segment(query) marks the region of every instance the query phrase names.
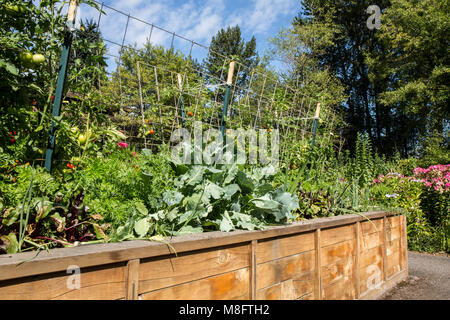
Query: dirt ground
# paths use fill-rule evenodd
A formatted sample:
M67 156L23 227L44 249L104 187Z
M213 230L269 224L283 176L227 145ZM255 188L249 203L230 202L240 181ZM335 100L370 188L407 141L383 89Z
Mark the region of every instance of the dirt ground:
M429 254L414 252L408 252L409 277L384 295L380 300L450 300L450 255L442 254Z

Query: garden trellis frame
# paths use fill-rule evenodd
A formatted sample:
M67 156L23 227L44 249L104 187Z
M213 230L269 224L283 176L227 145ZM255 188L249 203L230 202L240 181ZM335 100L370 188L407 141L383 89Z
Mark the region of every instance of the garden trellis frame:
M140 121L130 126L119 120L115 122L125 130L130 142L135 142L138 149L169 142L167 134L180 127L187 128L192 127L192 121L207 122L207 126L219 129L224 134L227 129L240 127L258 129L279 129L281 146L292 143L292 139L303 139L312 137L312 145L314 146L318 122L318 113L314 114L314 109L318 104L318 99L310 97L302 91L302 85L298 83L292 85L282 80L273 72L265 72L256 68L251 69L240 62L212 50L208 47L151 23L138 18L109 6L102 2L95 1L100 8L97 21L97 31L101 32L105 17L112 12L126 21L122 36L117 40L102 35L101 39L108 49L105 56L115 59L115 71L108 72L108 81L114 82L114 86L119 88L117 100L122 115L126 115L126 106L132 106L134 110L138 108ZM188 61L192 62L202 56L205 62L212 54L223 62L220 76L214 76L200 64L186 64L185 70L174 70L161 65L152 65L145 61L136 60L134 72L124 72L123 53L129 51L139 52L137 47L126 43L131 23L137 23L143 28L150 28L147 41L153 45L160 45L166 49L170 57L180 54ZM208 93L210 100L205 102L194 94L188 79L193 74L201 75L201 81L197 81L198 92ZM170 90L177 92L171 105L161 104L161 91L167 89L169 77ZM157 31L169 37L170 47L152 40ZM331 128L337 119L330 110L322 115L322 120ZM146 120L154 126L158 123L160 127L159 135L149 136L145 134L148 127ZM249 76L244 86L240 86L238 79L244 69ZM172 116L172 123L169 125L163 121L166 116ZM151 119L146 119L151 108L156 109ZM46 167L51 169L51 158L46 160ZM211 111L208 117L202 117L207 111ZM234 70L227 70L230 65ZM245 114L247 121L242 121ZM154 76L150 77L149 69ZM149 92L154 96L149 98ZM187 114L195 115L190 118ZM195 50L198 54L194 57ZM202 51L203 55L197 52Z

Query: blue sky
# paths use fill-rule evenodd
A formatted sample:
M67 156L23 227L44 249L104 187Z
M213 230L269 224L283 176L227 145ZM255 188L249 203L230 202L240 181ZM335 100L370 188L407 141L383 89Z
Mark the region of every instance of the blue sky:
M152 23L169 31L202 44L208 46L212 37L222 28L239 24L244 38L247 42L254 35L257 42L257 50L262 56L269 45L268 38L274 37L282 27L289 27L292 20L300 10L300 0L250 0L246 1L212 0L207 1L191 0L180 1L172 0L106 0L105 4L147 22ZM172 34L157 29L138 21L131 18L128 24L127 33L125 39L125 44L142 44L151 33L153 43L162 44L170 47ZM107 15L101 17L100 30L105 38L118 43L122 43L127 17L106 8ZM82 4L78 17L98 19L98 13ZM189 52L191 43L175 37L174 46L185 53ZM194 46L193 56L201 57L205 55L201 48ZM117 52L114 45L110 45L111 53Z

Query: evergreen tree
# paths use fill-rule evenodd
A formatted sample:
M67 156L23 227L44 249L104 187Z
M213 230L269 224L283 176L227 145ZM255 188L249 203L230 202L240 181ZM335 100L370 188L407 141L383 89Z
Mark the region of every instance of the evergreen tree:
M449 155L448 146L444 141L448 134L450 119L450 92L449 88L450 78L450 57L448 53L450 28L450 21L447 16L450 11L450 0L393 0L392 5L383 12L381 27L376 35L385 50L381 57L374 51L369 55L368 62L372 78L377 78L386 83L384 90L379 92L378 101L383 104L392 106L393 110L392 117L395 122L391 124L393 136L400 142L402 154L406 155L412 151L427 149L427 145L435 144L436 140L441 141L435 148L440 149L447 148L447 160ZM422 146L417 142L422 140Z
M210 53L208 57L204 62L205 67L208 73L217 78L218 78L223 74L222 80L226 78L228 67L227 60L223 57L230 57L243 64L247 68L240 68L238 75L237 73L239 68L235 68L234 80L235 80L238 87L243 87L248 83L251 70L259 64L259 57L256 51L256 40L254 36L247 43L242 37L240 28L238 25L219 30L217 34L212 38L210 46Z

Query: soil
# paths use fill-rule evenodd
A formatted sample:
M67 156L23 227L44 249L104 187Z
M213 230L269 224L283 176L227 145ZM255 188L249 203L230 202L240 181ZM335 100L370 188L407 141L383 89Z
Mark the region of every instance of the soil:
M413 252L408 252L408 260L409 274L408 278L400 283L395 287L384 295L380 300L450 300L450 255L446 254L432 254Z

